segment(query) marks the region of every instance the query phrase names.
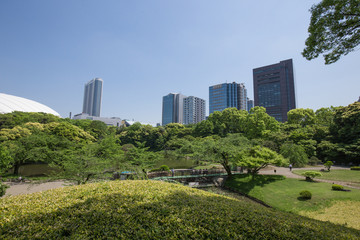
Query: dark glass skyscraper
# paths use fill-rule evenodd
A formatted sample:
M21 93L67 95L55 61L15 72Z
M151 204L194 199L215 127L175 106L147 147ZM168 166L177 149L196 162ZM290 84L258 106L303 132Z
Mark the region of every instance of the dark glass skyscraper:
M292 59L288 59L280 62L280 63L262 67L253 69L254 97L254 106L260 106L265 107L268 114L273 117L277 120L281 122L287 121L287 112L292 109L296 109L294 76Z
M225 109L230 107L234 107L241 110L247 110L247 92L245 87L243 83L239 84L234 82L232 83L225 83L212 86L209 87L209 115L215 111L221 111Z
M102 93L103 80L99 78L95 78L91 80L85 85L84 95L83 108L83 113L89 114L91 116L101 117L100 116Z
M185 96L181 94L177 94L171 93L163 97L162 116L162 124L163 126L169 123L183 123L183 118L184 108L183 110L184 98Z

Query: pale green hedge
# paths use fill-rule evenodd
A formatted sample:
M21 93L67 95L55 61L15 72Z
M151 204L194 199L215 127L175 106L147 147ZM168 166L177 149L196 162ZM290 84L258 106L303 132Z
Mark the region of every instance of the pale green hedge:
M78 186L66 187L33 194L19 196L7 197L0 199L0 239L130 239L303 239L360 239L360 231L348 228L266 208L256 204L242 201L174 184L154 181L114 181Z

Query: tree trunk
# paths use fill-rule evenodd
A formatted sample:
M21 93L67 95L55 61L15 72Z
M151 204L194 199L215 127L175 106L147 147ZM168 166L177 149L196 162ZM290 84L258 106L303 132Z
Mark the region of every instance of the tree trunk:
M229 176L233 175L232 174L230 166L224 163L222 163L222 164L228 175Z
M18 175L19 169L21 165L17 163L14 165L14 170L13 174L16 175Z

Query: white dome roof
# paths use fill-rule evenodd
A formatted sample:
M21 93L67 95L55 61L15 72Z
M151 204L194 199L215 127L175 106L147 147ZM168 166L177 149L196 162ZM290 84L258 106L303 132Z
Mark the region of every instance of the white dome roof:
M15 96L2 93L0 93L0 114L9 113L10 113L14 111L29 112L38 112L49 113L60 117L60 116L57 112L50 108L40 103L27 99L20 97Z

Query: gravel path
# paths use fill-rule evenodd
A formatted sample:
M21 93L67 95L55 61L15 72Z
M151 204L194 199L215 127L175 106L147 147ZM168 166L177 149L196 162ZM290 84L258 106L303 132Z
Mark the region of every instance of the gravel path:
M6 184L10 186L10 187L6 189L6 194L3 196L13 196L22 194L26 194L44 191L51 189L63 187L67 185L64 181L52 181L54 182L36 183L29 183L23 182L19 183L11 182L3 182Z
M260 174L271 175L282 175L288 177L286 178L291 178L304 179L304 177L299 175L295 174L287 168L283 167L274 167L272 166L267 168L259 171ZM320 179L316 178L315 181L322 182L326 182L330 183L337 184L351 188L358 189L360 189L360 187L355 186L351 185L347 182L336 181L332 180ZM291 170L320 170L325 168L323 167L313 167L309 168L294 168ZM333 166L332 165L331 169L335 169L340 170L338 169L346 170L350 170L350 167ZM276 172L275 174L274 170L275 168Z

